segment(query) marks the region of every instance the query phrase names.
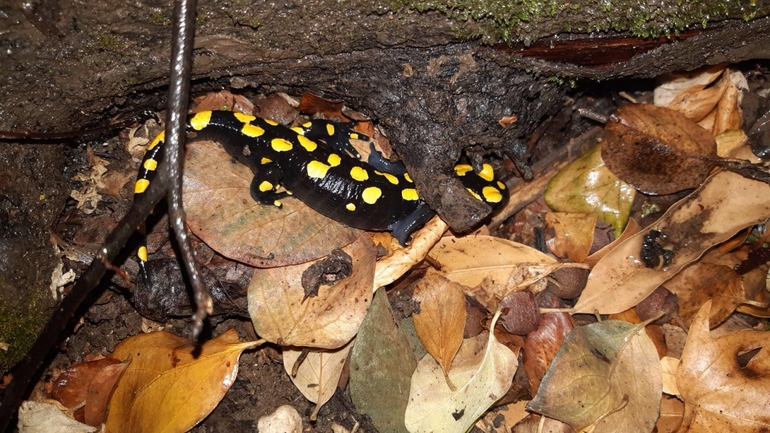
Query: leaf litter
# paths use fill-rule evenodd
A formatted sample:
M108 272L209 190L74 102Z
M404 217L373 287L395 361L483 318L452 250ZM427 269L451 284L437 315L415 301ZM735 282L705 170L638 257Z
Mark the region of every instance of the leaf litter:
M524 398L530 411L547 415L538 422L552 426L556 419L583 431L612 431L620 424L634 431L673 431L683 418L679 431L758 431L767 424L761 378L767 366L766 331L745 330L712 339L708 327L731 325L736 309L767 318L766 266L744 276L730 267L745 260L746 246L738 250L750 228L770 218L765 170L729 159L750 147L740 129L740 80L733 71L711 69L671 93L667 109L636 104L621 107L607 125L600 153L598 148L552 180L545 197L554 212L549 218L551 254L593 267L576 304L553 296L554 272L562 266L558 259L522 244L488 236L441 236L447 227L436 218L415 237L411 248L396 247L388 237L331 234L354 260L354 275L320 291L317 298L305 298L297 280L311 260L324 256L336 242L324 240L309 242L321 248L311 254L285 236L305 229L298 225L275 231L255 225L266 237L290 246L268 264L263 250L230 250L228 244L245 234L228 228L214 235L200 234L226 256L271 269L255 273L249 293L249 306L257 334L281 347L285 370L304 397L316 404L312 418L347 379L353 403L382 431L467 431L475 425L487 427L494 423L489 409ZM125 340L112 356L125 370L114 385L104 384L96 394L109 396L107 431L186 431L208 414L223 396L237 371L239 353L261 342L241 343L231 332L202 345L199 355L188 340L157 332ZM631 310L664 283L678 296L674 318L691 327L681 359L665 356L666 344ZM648 200L628 185L655 195L695 188L650 225L628 222L633 200ZM501 302L514 293L535 301L536 327L517 342L501 327L495 327L501 314L514 315L517 303ZM673 252L672 258L658 267L646 267L639 256L653 229L661 233L656 252ZM592 218L604 219L621 238L594 253ZM711 263L701 258L733 238L732 262ZM486 333L465 335L473 327L470 304L482 313ZM263 422L287 423L285 429L298 430L295 416L274 415ZM519 349L524 377L522 386L513 381ZM614 314L613 319L594 322L577 313ZM400 324L415 326L418 342L410 341ZM680 395L685 408L664 396L663 391ZM390 302L380 287L396 282ZM190 399L190 390L201 390L207 397ZM326 222L308 230L322 236ZM413 346L428 350L416 361ZM396 300L404 290L412 304ZM602 181L586 188L587 179L597 177ZM233 187L248 197L248 185ZM521 420L522 426L537 418L532 414ZM295 220L305 223L301 208ZM171 427L156 427L161 418ZM705 371L705 361L718 369ZM718 166L732 170L713 173Z

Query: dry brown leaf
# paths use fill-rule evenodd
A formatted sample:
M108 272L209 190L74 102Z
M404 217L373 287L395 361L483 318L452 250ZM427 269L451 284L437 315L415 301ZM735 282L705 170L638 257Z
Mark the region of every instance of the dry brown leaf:
M661 362L662 382L663 386L662 388L663 392L670 395L679 396L680 394L676 382L676 373L680 363L679 359L667 356L663 356L660 361Z
M548 225L554 229L555 233L551 250L556 257L568 257L572 262L581 263L586 259L593 243L594 235L594 231L598 217L596 214L575 213L557 213L551 212L546 214L546 221Z
M304 350L297 348L283 348L283 360L284 368L296 387L307 399L317 405L310 417L311 421L314 421L319 410L333 395L337 388L345 362L352 346L352 342L336 350L309 350L296 371L296 377L291 373Z
M704 303L708 300L712 300L711 316L709 320L712 327L718 326L741 304L746 302L741 276L731 268L726 266L707 263L695 263L682 271L666 283L666 288L678 296L680 317L689 325Z
M484 279L489 279L494 284L505 285L518 270L518 265L523 264L544 265L557 264L556 260L530 247L515 242L500 238L487 236L471 236L458 238L450 236L441 239L428 254L441 265L441 272L449 279L465 286L472 287L479 285Z
M660 416L656 424L657 433L672 433L677 431L681 424L684 410L684 405L679 399L672 397L664 397L661 402Z
M747 90L748 86L745 78L741 72L736 70L727 69L723 75L722 80L726 82L726 90L716 109L716 115L714 124L711 130L713 135L717 136L727 131L734 130L740 130L742 125L743 116L741 108L742 94L742 89Z
M575 311L590 314L597 310L603 314L618 313L634 306L649 295L658 286L672 277L686 265L698 259L706 250L728 239L743 228L759 223L770 217L770 185L729 172L720 172L707 179L701 188L672 206L666 214L644 231L627 239L597 263L589 276L587 285L575 307ZM657 230L667 235L666 243L671 246L676 254L671 263L661 269L647 268L639 259L643 238L651 230Z
M100 429L79 422L69 417L66 409L53 399L48 401L25 401L20 405L18 416L19 416L18 427L19 433L97 433Z
M651 194L666 194L697 187L706 179L715 164L716 152L716 143L713 135L680 113L665 108L644 104L629 104L618 108L610 117L605 127L605 135L601 155L607 167L623 181L632 185L640 191Z
M103 422L109 399L118 380L129 364L113 358L102 358L97 360L75 364L63 371L54 382L51 392L51 396L70 409L74 409L82 406L82 413L79 409L75 414L76 419L88 425L97 426Z
M270 269L256 270L248 288L248 299L249 313L257 333L262 338L283 346L312 347L324 349L338 348L349 342L355 335L372 299L372 286L376 256L376 250L369 237L364 234L343 249L353 259L353 274L331 286L322 286L317 296L306 298L301 283L302 274L312 263Z
M525 337L522 349L522 365L529 380L531 393L534 395L537 391L543 378L565 339L576 325L568 313L547 313L542 315L538 329Z
M132 337L120 343L116 348L113 357L130 363L118 384L111 399L106 424L108 432L134 433L151 432L186 432L209 414L233 384L238 370L238 359L243 350L256 346L260 342L240 342L235 330L229 330L213 340L208 341L199 347L192 342L164 331Z
M623 232L620 237L616 238L614 241L587 257L583 263L591 267L593 267L602 258L628 238L639 232L641 228L638 222L634 219L630 219Z
M304 263L327 255L330 250L350 244L360 235L361 231L348 227L322 215L293 198L282 199L282 208L257 203L251 198L250 185L254 175L250 169L234 160L219 144L211 141L193 141L187 145L184 175L184 205L188 216L187 223L191 230L213 249L228 258L257 267L276 267Z
M447 374L454 358L462 343L466 317L466 303L463 291L459 284L455 283L436 273L430 272L415 286L413 300L419 303L419 314L414 314L413 318L416 332L428 353L432 355L442 368L445 374Z
M659 415L659 405L662 387L660 365L655 347L645 333L643 324L634 325L621 321L609 320L575 328L567 337L542 382L535 397L527 406L530 410L569 424L577 430L592 428L595 433L618 431L618 426L629 432L651 432Z
M770 395L767 391L770 387L767 356L770 345L770 333L750 330L739 331L717 338L712 338L709 332L709 319L711 303L707 302L694 318L677 373L677 384L686 407L681 432L762 432L770 430ZM739 365L737 356L743 353L762 348L744 368Z

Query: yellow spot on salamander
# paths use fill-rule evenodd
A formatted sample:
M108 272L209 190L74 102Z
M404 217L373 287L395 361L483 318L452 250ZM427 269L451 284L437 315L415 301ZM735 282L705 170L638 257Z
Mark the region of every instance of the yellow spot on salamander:
M403 175L405 180L410 183L413 183L413 181L408 173L404 173L404 175Z
M333 124L327 122L326 129L328 136L334 136L335 132L335 128Z
M356 209L356 208L355 204L351 203L349 203L346 205L346 209L349 211L355 211Z
M493 203L501 203L503 196L497 188L491 186L487 186L482 189L482 194L486 202Z
M160 143L164 141L165 137L165 131L161 131L153 140L150 144L147 149L148 151L153 149L154 148Z
M212 113L211 111L204 111L197 113L190 119L189 123L192 128L196 130L201 130L206 127L209 123L211 119Z
M296 126L290 128L291 130L300 135L305 135L303 134L307 131L301 127Z
M497 185L499 189L504 190L506 189L506 187L504 183L500 181L497 181Z
M271 140L271 146L275 151L280 152L284 152L292 150L293 147L291 142L281 138L275 138Z
M489 164L484 163L482 166L482 170L477 173L479 177L489 182L493 181L494 179L494 172L492 166Z
M297 138L300 144L306 151L311 152L317 149L317 144L313 141L307 138L302 135L298 135Z
M273 202L274 206L279 208L282 207L282 203L278 200L276 200Z
M471 189L470 188L466 188L467 191L474 197L478 200L481 201L483 201L482 197L477 193Z
M145 192L150 183L150 181L146 179L139 179L136 181L135 188L135 194L139 194Z
M331 167L319 161L313 161L307 163L306 170L309 177L314 178L321 179L325 177L327 173L330 168Z
M242 128L241 133L249 137L259 137L266 133L264 129L258 126L249 124L244 124Z
M148 254L146 246L140 246L137 251L137 257L143 262L147 262L148 260Z
M349 138L354 140L358 140L359 138L359 134L354 132L352 132L349 134Z
M473 170L473 169L470 165L466 164L459 164L454 167L454 170L457 176L464 176L469 172Z
M256 117L252 115L250 115L243 113L237 112L233 112L234 117L239 121L245 124L247 124L256 119Z
M368 177L368 172L363 168L358 166L354 166L350 171L350 176L355 180L361 182L368 180L369 176Z
M262 166L273 162L270 158L264 157L262 157L260 162Z
M262 181L259 186L259 190L262 192L266 192L271 190L273 189L273 185L271 182L267 181Z
M312 122L308 121L309 122L302 123L301 126L306 129L310 129L312 126Z
M279 123L273 120L268 119L264 119L265 123L266 123L272 126L277 126L278 124Z
M382 192L380 188L376 187L367 187L362 194L362 198L365 203L370 204L374 204L382 196Z
M157 161L151 158L144 161L143 166L146 170L150 171L154 171L157 169L157 165L158 165Z
M341 157L338 155L333 153L328 156L327 160L330 166L333 167L340 165L341 161Z
M403 199L407 201L415 201L419 199L418 193L417 193L416 189L412 188L406 188L404 189L403 189L401 194Z
M381 175L385 177L391 184L398 185L399 183L399 181L397 177L391 174L387 173L382 173Z

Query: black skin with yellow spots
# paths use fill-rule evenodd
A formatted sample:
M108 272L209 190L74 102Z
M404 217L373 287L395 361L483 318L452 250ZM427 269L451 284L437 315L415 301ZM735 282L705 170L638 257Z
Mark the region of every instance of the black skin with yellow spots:
M355 124L315 120L291 129L271 121L244 114L225 111L207 111L192 115L188 121L188 131L198 139L207 139L219 142L229 154L252 169L255 175L251 185L251 196L260 203L280 206L280 200L289 196L296 197L317 212L350 226L366 230L390 231L404 246L412 234L435 214L419 197L409 176L401 164L387 162L379 153L373 152L368 164L356 158L358 154L349 143L350 139L369 139L365 135L357 133L350 128ZM471 195L495 208L502 206L508 198L507 191L502 183L494 179L491 166L484 164L482 170L476 174L467 164L455 166L455 171ZM149 146L138 175L136 195L142 194L154 176L154 171L161 162L163 138L162 133ZM140 261L146 261L146 250L139 250Z

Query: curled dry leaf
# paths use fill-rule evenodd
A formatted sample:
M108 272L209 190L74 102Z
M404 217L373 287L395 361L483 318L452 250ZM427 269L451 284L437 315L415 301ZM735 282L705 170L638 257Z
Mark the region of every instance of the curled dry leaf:
M658 79L658 83L654 90L654 104L658 106L666 106L672 103L676 96L686 89L697 86L702 88L712 83L720 77L725 69L725 64L719 64L698 69L688 72L679 72L662 75Z
M413 318L416 332L428 353L433 356L446 374L462 342L466 318L466 305L465 296L462 289L458 283L453 282L434 272L430 272L415 286L413 300L419 303L419 314L414 314Z
M314 211L298 200L289 197L282 201L282 208L259 204L250 197L250 185L254 175L248 167L234 161L220 145L211 141L193 141L187 145L184 175L184 205L188 216L187 223L191 230L213 249L228 258L257 267L276 267L302 263L324 256L332 249L350 244L360 235L361 231L347 227Z
M706 302L693 320L677 373L677 385L685 404L684 418L680 432L760 432L770 430L770 415L767 409L770 405L770 364L768 355L770 344L770 333L751 330L742 330L713 339L709 332L709 319L711 302ZM761 349L743 368L738 361L738 355L756 349Z
M596 214L552 212L546 214L546 221L548 225L554 229L555 233L551 250L556 257L568 257L572 262L581 263L586 259L593 243L594 237L594 231L598 217Z
M449 372L449 380L457 387L454 391L448 386L442 369L432 356L427 355L420 360L412 377L408 404L405 416L406 427L412 433L432 432L461 433L468 431L490 406L508 391L517 366L516 355L508 348L497 340L491 332L464 341ZM494 329L499 313L492 320L490 328Z
M519 273L519 264L544 265L557 264L556 260L528 246L504 239L490 236L469 236L460 238L449 236L441 239L428 254L441 265L441 272L448 279L469 287L475 287L487 278L494 284L503 285L507 284L513 274Z
M446 223L438 217L434 217L422 228L414 234L410 245L405 248L400 246L396 240L388 234L377 235L377 239L385 235L389 245L391 253L377 261L375 271L373 290L390 284L398 279L423 260L430 250L441 237L448 227Z
M113 357L130 363L118 384L111 399L106 424L107 432L185 432L202 420L213 410L234 382L238 369L238 359L243 350L253 347L259 342L240 342L235 330L230 330L198 347L194 342L163 331L135 336L125 340L116 347Z
M731 172L720 172L707 179L703 186L689 196L673 205L663 216L646 230L628 238L597 263L589 276L587 284L575 307L575 312L592 314L596 310L603 314L619 313L634 306L649 295L659 285L671 278L685 266L696 260L708 249L730 238L741 229L761 222L770 217L770 185L743 177ZM660 269L646 268L639 258L644 236L651 230L657 230L667 235L666 243L676 253L670 264Z
M354 337L365 315L372 298L372 285L376 255L376 250L369 237L364 234L343 249L353 260L353 274L331 286L322 286L317 296L305 299L305 293L300 283L302 274L311 263L270 269L256 270L248 288L248 299L249 313L257 333L262 338L283 346L314 347L324 349L340 348Z
M116 384L129 363L112 358L102 358L97 360L76 364L63 371L54 382L51 392L51 396L70 409L82 407L82 417L77 416L80 410L76 411L76 419L92 426L97 426L103 422L107 407L107 404Z
M620 235L628 220L632 203L636 192L633 188L610 171L602 159L601 145L594 148L581 157L560 170L549 182L543 198L552 210L562 212L587 213L596 214L599 219L612 226L616 236Z
M332 397L337 387L346 360L353 343L348 344L336 350L309 350L296 371L296 376L292 375L293 370L303 351L298 348L283 348L283 360L284 368L296 387L307 399L316 404L316 408L310 417L311 421L315 420L319 409Z
M667 194L698 187L706 178L715 164L716 156L716 143L713 135L680 113L665 108L644 104L630 104L621 107L611 115L605 127L605 136L601 155L609 170L625 182L629 183L639 190L651 194Z
M578 431L592 426L594 433L616 432L619 425L626 431L651 432L659 415L659 404L662 387L660 364L655 346L644 331L644 325L633 325L623 321L609 320L576 328L568 335L541 384L535 397L526 407L530 410L569 424Z

